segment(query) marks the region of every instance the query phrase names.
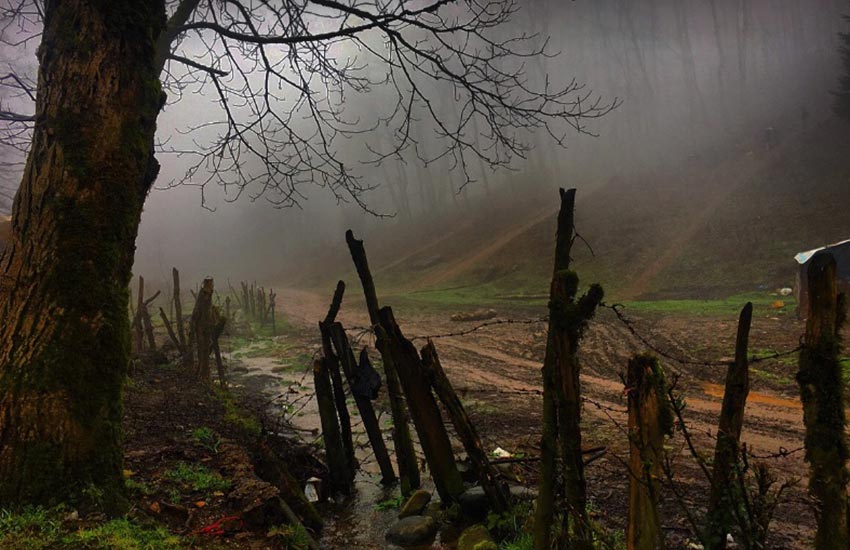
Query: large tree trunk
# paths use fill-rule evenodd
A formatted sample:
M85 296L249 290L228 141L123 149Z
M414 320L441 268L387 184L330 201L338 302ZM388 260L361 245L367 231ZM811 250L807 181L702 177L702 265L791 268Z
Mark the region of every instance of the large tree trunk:
M13 208L12 237L0 260L0 445L0 507L61 501L113 510L122 503L121 392L129 361L128 291L136 237L144 199L159 169L152 153L156 117L164 99L153 60L155 39L163 27L165 14L163 0L95 2L68 0L46 2L40 61L35 129L23 180Z

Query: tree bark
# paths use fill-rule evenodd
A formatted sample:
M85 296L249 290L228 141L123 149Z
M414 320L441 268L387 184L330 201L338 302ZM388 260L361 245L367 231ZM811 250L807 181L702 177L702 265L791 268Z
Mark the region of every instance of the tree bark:
M748 361L748 342L753 310L752 303L747 303L740 314L736 343L735 362L728 368L719 424L712 477L712 481L704 542L706 550L722 550L726 548L727 534L731 531L732 507L741 504L735 495L740 493L734 489L740 486L736 478L736 464L740 455L740 439L744 416L745 405L749 390Z
M846 313L844 296L838 296L836 263L832 255L820 253L812 259L808 268L809 309L805 334L805 345L800 354L797 380L800 387L806 433L805 442L807 460L811 468L809 488L815 498L818 510L815 549L848 548L847 490L849 474L846 465L848 453L845 431L844 385L839 357L841 352L840 332Z
M14 205L10 240L0 259L0 388L0 507L29 503L87 505L118 513L123 507L121 427L121 390L129 362L130 337L127 311L134 246L144 199L159 170L152 153L156 118L164 100L154 63L154 41L164 25L165 11L163 0L94 2L71 0L45 3L34 133L25 171Z

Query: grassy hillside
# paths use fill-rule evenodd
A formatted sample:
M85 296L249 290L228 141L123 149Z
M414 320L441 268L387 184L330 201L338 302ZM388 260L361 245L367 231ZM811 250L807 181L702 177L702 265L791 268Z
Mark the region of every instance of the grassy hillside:
M795 274L793 254L850 236L850 157L847 153L850 129L834 120L787 136L780 146L768 152L756 141L709 152L676 165L658 167L648 172L622 175L599 185L578 185L577 229L589 246L578 240L574 249L575 264L584 282L598 281L604 284L611 300L722 298L743 293L755 293L793 285ZM404 228L369 237L368 244L376 279L383 291L407 295L410 299L433 303L476 304L507 302L544 302L551 270L557 197L553 189L543 200L509 201L464 218L436 220L428 229ZM337 270L348 261L344 250L336 251L332 278L351 275Z

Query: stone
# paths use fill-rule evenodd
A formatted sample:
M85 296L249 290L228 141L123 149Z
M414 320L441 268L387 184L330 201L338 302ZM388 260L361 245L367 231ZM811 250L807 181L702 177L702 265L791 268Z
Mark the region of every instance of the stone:
M433 518L426 516L410 516L399 521L389 528L385 536L386 540L394 544L401 546L413 546L430 542L436 534L437 530L437 523Z
M483 550L495 545L487 529L483 525L477 524L464 530L458 539L457 550Z
M408 499L401 509L398 515L399 520L412 516L421 515L423 511L429 503L431 499L431 493L421 489L414 492Z
M512 499L519 500L535 500L538 495L538 489L535 487L528 487L520 485L511 485L509 488L510 495Z
M463 515L469 518L476 519L482 519L486 517L490 507L490 503L488 498L482 487L478 486L468 489L458 497L458 501Z

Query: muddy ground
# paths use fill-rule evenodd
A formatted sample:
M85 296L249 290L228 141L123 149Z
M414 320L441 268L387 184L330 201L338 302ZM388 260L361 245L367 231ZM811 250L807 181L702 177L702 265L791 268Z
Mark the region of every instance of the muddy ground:
M544 352L546 324L538 321L491 326L466 334L456 335L482 323L478 322L452 322L450 314L464 310L421 307L401 301L395 312L404 333L418 345L424 345L426 335L439 335L434 338L444 367L476 423L488 449L500 448L532 460L516 462L502 468L520 482L534 485L536 472L533 458L538 454L541 425L540 367ZM625 523L628 479L623 465L627 455L627 438L623 430L626 419L624 387L620 377L630 355L648 348L611 310L601 310L582 343L585 447L606 446L606 454L587 467L588 484L594 517L611 530L623 529ZM769 541L770 548L806 548L812 544L814 517L805 488L806 465L801 447L803 442L802 411L795 381L796 355L789 355L753 364L743 438L754 461L767 461L780 482L802 480L784 494L777 511ZM705 364L730 360L733 356L736 319L714 316L626 312L638 334L671 358L661 358L667 373L678 377L678 387L687 404L685 420L700 450L710 457L717 418L721 404L725 366ZM695 460L689 455L682 435L678 432L669 445L674 455L675 482L665 486L664 523L672 547L685 547L694 538L683 507L699 517L709 487ZM796 349L804 325L790 313L756 309L749 348L755 356ZM279 289L279 304L289 323L300 328L302 343L312 354L318 349L317 320L324 317L329 296L294 289ZM373 343L362 301L351 288L339 318L363 346ZM530 321L545 315L545 308L510 305L499 309L497 318ZM383 548L383 540L362 540L377 535L376 529L360 534L357 548ZM345 526L337 525L343 538L350 535Z

